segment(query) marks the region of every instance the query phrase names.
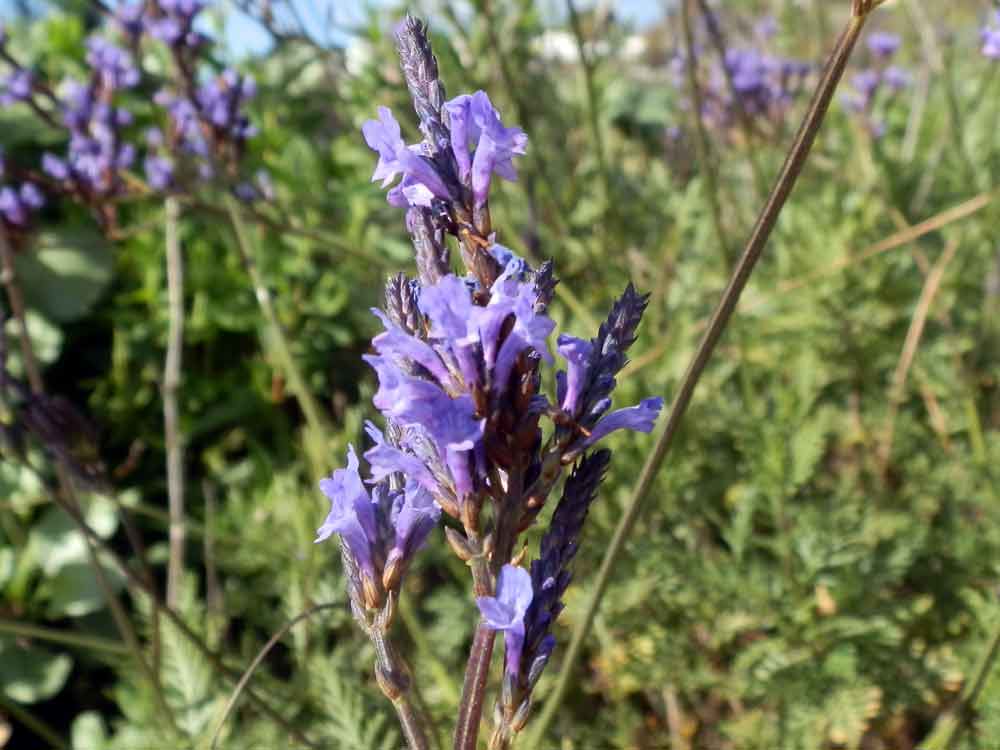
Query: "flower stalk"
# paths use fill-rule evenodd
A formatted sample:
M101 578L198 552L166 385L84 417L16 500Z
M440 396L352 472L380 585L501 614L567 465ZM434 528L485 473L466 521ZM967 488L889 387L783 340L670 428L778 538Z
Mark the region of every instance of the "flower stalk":
M168 338L162 389L165 441L167 457L167 477L169 520L169 549L166 597L167 605L175 608L184 567L185 523L183 441L179 425L178 392L181 383L184 328L184 259L179 234L180 209L178 198L169 195L164 202L166 265L168 296Z

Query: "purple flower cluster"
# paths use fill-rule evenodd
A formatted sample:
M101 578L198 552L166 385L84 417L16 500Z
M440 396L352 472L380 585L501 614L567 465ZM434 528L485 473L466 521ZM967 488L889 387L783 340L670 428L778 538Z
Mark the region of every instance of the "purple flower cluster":
M32 213L42 207L45 202L44 196L37 185L29 181L24 181L10 185L0 182L0 221L8 232L15 233L25 230L30 225ZM7 176L7 166L2 150L0 150L0 181L4 181Z
M1000 10L996 10L990 22L983 26L980 32L982 43L981 53L985 56L993 60L1000 60Z
M496 241L489 210L491 178L516 179L513 157L527 153L527 136L518 128L506 127L484 91L446 100L422 24L408 17L396 30L402 65L425 139L407 146L398 123L386 107L362 127L363 136L378 158L372 178L387 187L402 176L389 193L389 203L403 208L416 255L418 279L396 276L387 283L385 311L373 310L384 328L372 341L374 353L365 357L380 381L373 402L387 422L385 434L371 422L365 428L373 444L365 453L374 486L405 487L402 506L421 493L420 508L438 507L462 525L445 531L453 550L472 566L479 606L486 625L505 634L507 693L524 706L554 643L548 631L558 612L586 512L595 495L610 455L606 450L591 452L594 445L616 430L652 431L663 400L650 397L635 406L612 410L612 393L648 300L628 285L593 339L559 335L555 349L563 364L557 368L549 343L557 325L546 313L556 285L550 262L536 269ZM403 568L426 535L421 525L417 543L400 544L411 536L410 516L385 514L390 527L381 538L395 540L393 548L374 540L370 506L378 502L362 491L353 451L347 467L322 485L334 508L319 537L338 532L348 556L348 573L355 609L374 610L390 599L400 577L377 561L396 557ZM512 563L518 535L533 524L566 468L576 463L531 573ZM447 237L456 241L467 273L452 271ZM546 365L556 394L552 400L541 389Z
M135 147L124 139L123 130L134 121L130 111L115 106L113 100L117 92L134 87L139 82L139 73L129 52L97 37L88 39L88 61L93 73L87 82L69 81L64 84L61 98L62 122L69 132L69 142L64 156L47 153L43 155L43 169L49 177L90 201L119 193L123 186L120 173L132 165L136 155Z
M152 5L151 12L143 17L143 5L123 6L118 12L119 23L126 29L138 29L141 20L141 28L152 37L174 48L186 47L192 49L199 47L207 41L206 37L194 29L195 20L206 5L200 0L156 0Z
M33 90L34 78L32 72L24 69L16 69L6 76L0 79L0 106L8 106L20 102L26 102L30 100Z
M868 35L867 46L871 60L871 65L855 73L850 80L852 91L842 97L845 107L862 118L866 128L876 139L882 137L886 130L886 122L875 114L876 102L879 92L886 92L886 98L889 102L910 85L911 77L907 70L891 63L902 42L898 35L879 31Z
M730 47L724 43L719 19L713 14L708 14L695 45L695 58L692 63L684 50L679 50L671 60L671 69L677 88L688 93L688 65L699 65L699 59L705 59L708 68L701 75L702 120L709 127L725 133L737 125L759 127L780 122L789 107L803 91L806 78L813 71L810 63L766 53L756 45L767 42L777 30L774 18L767 18L755 25L756 39L750 44ZM708 53L714 49L723 49L722 55Z
M453 201L458 198L461 188L470 189L476 206L483 206L487 199L493 174L511 181L518 179L512 157L526 154L527 137L520 128L506 128L485 92L479 91L474 94L459 96L443 104L450 122L450 142L444 146L453 158L452 169L443 169L431 158L434 147L428 141L408 146L401 137L401 128L388 108L380 106L378 119L365 122L362 131L367 144L380 155L371 181L382 180L383 187L389 186L398 175L403 176L399 184L389 191L388 202L397 207L415 206L430 207L434 200Z
M175 164L179 155L183 162L194 169L201 180L216 177L217 167L233 167L242 157L246 141L257 133L245 112L245 107L256 94L256 85L253 79L229 68L189 92L161 89L153 99L168 114L169 128L165 138L158 130L153 138L146 137L151 151L145 163L146 177L155 189L166 189L175 183ZM245 183L244 194L249 190L258 195L251 183Z
M407 564L415 553L424 543L440 517L440 508L427 491L412 481L403 489L393 489L388 481L376 482L370 494L358 471L359 463L353 448L349 447L347 468L335 471L331 478L323 480L319 486L331 501L331 510L318 532L317 543L336 533L341 536L345 555L350 555L354 566L359 572L361 597L371 609L382 605L382 591L396 588Z

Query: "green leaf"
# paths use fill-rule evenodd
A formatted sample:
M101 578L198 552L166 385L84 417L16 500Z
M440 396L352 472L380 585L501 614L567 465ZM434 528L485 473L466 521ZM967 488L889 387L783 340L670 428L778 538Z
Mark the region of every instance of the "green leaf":
M76 564L85 564L89 562L85 538L77 529L72 519L60 508L52 507L45 512L40 520L31 530L29 541L47 576L52 576L59 572L64 566ZM85 511L85 518L89 526L103 539L109 538L117 528L118 521L113 503L105 498L95 497Z
M90 711L79 714L74 720L71 729L71 744L72 750L104 750L108 741L106 728L102 717L96 711Z
M47 615L53 619L63 617L81 617L99 610L105 605L104 593L91 563L77 563L62 567L56 575L45 583L43 589L48 598ZM123 588L124 580L121 575L107 565L102 565L104 573L114 593Z
M28 305L52 320L59 322L69 322L80 318L90 310L112 278L113 257L109 247L102 237L94 231L77 228L67 228L41 233L32 251L18 255L16 270Z
M0 688L8 698L21 703L29 704L50 698L60 691L68 678L72 665L72 659L64 654L54 654L43 649L34 647L26 648L12 637L0 636Z

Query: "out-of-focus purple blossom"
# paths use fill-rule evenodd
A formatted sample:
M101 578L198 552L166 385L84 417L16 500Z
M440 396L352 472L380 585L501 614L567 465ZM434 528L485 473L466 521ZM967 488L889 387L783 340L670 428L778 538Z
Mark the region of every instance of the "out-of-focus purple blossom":
M9 226L18 229L25 229L30 222L32 212L44 206L45 200L41 190L32 182L23 182L18 189L8 184L0 188L0 218Z
M195 19L205 6L202 2L195 0L158 0L154 3L156 12L145 16L144 21L146 31L154 38L172 47L179 49L183 47L195 49L206 41L205 37L194 29Z
M980 32L982 44L981 50L982 54L988 58L995 60L1000 60L1000 10L997 10L991 22L989 22L982 28Z
M47 152L42 155L42 170L53 179L61 182L69 179L70 175L69 167L64 160L51 153Z
M126 2L119 6L114 13L114 17L117 24L128 38L134 42L138 40L141 36L144 30L144 24L145 2Z
M87 41L87 61L95 72L100 78L105 89L109 92L133 87L138 83L140 76L130 53L100 37L92 36Z
M33 74L26 69L20 68L10 73L6 78L0 81L0 105L5 106L20 102L26 102L31 98L34 82Z
M877 31L872 33L868 36L867 43L868 48L872 55L880 59L887 59L893 56L899 49L901 42L901 38L896 34L881 31Z
M484 620L494 630L503 632L505 640L505 673L516 677L519 671L525 634L525 614L533 598L531 574L518 566L505 564L500 571L496 587L496 595L492 597L477 597L477 603Z
M761 40L771 40L777 33L779 28L777 20L774 16L769 15L757 21L754 25L754 32Z
M165 191L171 188L173 184L174 172L174 166L172 161L168 157L152 155L147 157L144 161L144 170L148 183L153 190L160 192Z
M876 66L863 69L854 73L850 80L852 90L842 95L842 101L845 108L863 120L866 128L873 138L880 139L887 131L886 122L875 112L891 103L891 99L907 88L911 82L911 73L900 66L887 64L889 59L895 54L899 46L899 36L883 33L874 33L869 39L869 47L879 62ZM888 93L879 98L879 91Z
M912 80L910 72L898 66L889 66L883 71L882 80L891 90L898 92L908 88Z
M21 185L19 193L21 201L27 206L32 209L39 209L43 207L45 203L44 197L40 189L33 182L26 182Z
M681 50L674 54L670 62L670 69L676 86L686 92L688 88L687 70L690 63L697 66L703 58L708 69L706 80L702 83L702 119L711 127L725 131L741 122L774 121L780 119L789 106L804 89L804 80L812 71L812 66L805 62L773 55L749 46L731 45L726 49L721 64L717 55L705 52L715 46L706 40L695 40L694 60L690 62L685 51ZM766 42L776 29L773 19L764 19L755 30L757 43ZM718 34L717 20L711 18Z

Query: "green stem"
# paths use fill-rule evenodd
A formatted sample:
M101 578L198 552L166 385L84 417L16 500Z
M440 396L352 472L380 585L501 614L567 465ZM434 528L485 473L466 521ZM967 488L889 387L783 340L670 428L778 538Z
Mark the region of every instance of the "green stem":
M957 705L939 717L931 734L921 746L925 750L953 750L958 746L958 742L969 723L970 713L975 708L1000 653L1000 620L995 627L986 650L977 666L972 680L964 695L960 698Z
M731 258L722 218L717 175L711 153L709 138L702 116L703 104L701 88L698 81L693 31L691 21L691 5L694 0L683 0L682 5L682 20L687 60L687 79L691 97L699 163L703 172L712 219L723 261L723 268L729 268Z
M584 612L575 630L555 686L530 736L529 746L537 747L553 719L570 680L584 641L589 633L609 582L611 573L638 518L641 509L677 433L694 391L737 304L740 296L765 247L783 207L803 168L847 63L872 6L859 3L837 43L779 175L727 286L682 380L663 431L643 468L639 479L605 553Z
M224 725L234 709L239 697L260 664L274 646L297 624L306 620L318 612L340 606L339 604L328 603L326 604L316 605L301 613L287 622L268 640L248 666L232 691L213 732L209 746L211 750L215 750Z
M291 390L302 410L311 432L325 447L329 433L327 422L317 401L309 389L294 359L286 335L277 315L272 296L259 269L255 244L243 218L241 208L233 196L226 194L224 200L240 253L254 290L255 297L268 325L272 345ZM315 458L319 459L319 450Z
M376 678L383 692L391 701L396 712L409 750L430 750L430 746L425 728L426 719L414 704L412 696L413 688L413 677L409 666L389 639L384 626L376 623L373 627L366 629L375 649L376 657Z
M605 191L605 202L610 201L611 193L611 177L606 157L603 134L600 125L600 110L594 64L586 50L585 40L579 15L573 0L565 0L573 34L576 42L586 90L588 117L596 156Z
M168 337L162 386L169 520L169 545L166 596L167 605L175 608L184 570L185 526L183 456L183 440L179 426L178 392L181 382L184 327L184 260L179 234L180 207L176 197L168 196L165 201L165 259L168 295Z
M24 623L0 618L0 633L7 633L15 636L46 641L92 651L100 651L118 655L126 655L130 653L128 647L118 642L104 638L55 629L29 623Z
M21 724L47 743L51 747L57 750L70 750L69 744L65 742L59 734L45 722L39 719L15 702L6 698L0 692L0 708Z

